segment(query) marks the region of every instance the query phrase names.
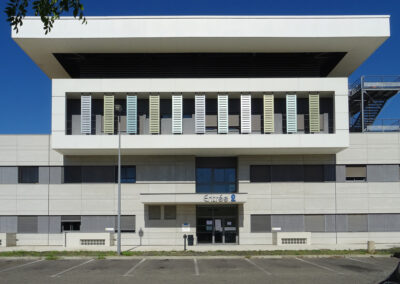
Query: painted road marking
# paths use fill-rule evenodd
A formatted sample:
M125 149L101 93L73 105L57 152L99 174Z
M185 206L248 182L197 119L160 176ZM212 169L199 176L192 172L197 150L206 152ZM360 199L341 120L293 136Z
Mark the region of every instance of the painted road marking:
M247 258L245 258L243 259L257 268L264 273L268 275L272 275L272 273L266 270L265 269L258 265L254 262Z
M194 263L195 275L198 276L200 275L199 270L198 263L196 258L193 259Z
M56 274L50 276L52 277L55 278L53 277L58 277L63 274L72 270L79 267L91 262L95 260L93 259L91 259L87 261L74 266L60 272Z
M309 264L326 270L339 274L345 274L341 272L340 272L325 266L321 265L299 258L295 257L297 258L294 258L298 260Z
M41 259L31 262L27 263L12 267L1 270L0 269L0 273L3 272L4 272L16 269L22 267L33 264L39 262L43 261L43 259Z
M144 259L143 259L132 267L131 269L126 272L123 276L131 276L133 275L129 275L133 272L134 272L134 270L138 268L140 265L146 261L145 257Z
M370 262L364 261L357 259L356 259L349 257L345 257L345 259L354 260L352 261L360 262L366 264L372 264Z

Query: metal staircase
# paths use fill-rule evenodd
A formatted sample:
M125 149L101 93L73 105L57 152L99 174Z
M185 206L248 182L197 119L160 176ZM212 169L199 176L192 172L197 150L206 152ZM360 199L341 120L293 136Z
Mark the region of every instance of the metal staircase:
M350 125L350 132L363 132L367 130L369 126L373 125L378 115L385 105L388 99L389 99L395 95L400 91L400 76L362 76L361 79L353 83L349 88L349 103Z

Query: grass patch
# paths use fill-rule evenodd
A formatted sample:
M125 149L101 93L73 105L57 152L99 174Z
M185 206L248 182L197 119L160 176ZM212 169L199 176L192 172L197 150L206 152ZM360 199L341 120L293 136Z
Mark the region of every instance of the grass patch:
M167 257L172 256L242 256L248 258L255 256L290 256L313 255L352 255L356 254L361 255L365 255L369 254L367 250L322 250L261 250L239 251L226 251L222 250L210 251L195 251L191 250L183 251L126 251L122 252L122 256L163 256ZM117 256L116 252L112 251L46 251L42 252L26 251L10 251L6 252L0 252L0 257L22 257L26 256L33 257L39 257L52 260L62 257L67 257L71 256L76 257L91 257L99 259L104 259L110 256ZM376 250L374 255L392 255L400 253L400 248L393 248L389 249Z

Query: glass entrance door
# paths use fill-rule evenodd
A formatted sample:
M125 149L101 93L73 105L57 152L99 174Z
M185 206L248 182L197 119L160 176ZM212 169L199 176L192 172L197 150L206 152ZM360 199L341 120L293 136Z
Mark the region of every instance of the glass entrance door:
M197 234L197 243L202 244L221 244L226 243L233 244L238 243L238 215L237 205L217 205L215 206L197 206L197 222L196 226Z

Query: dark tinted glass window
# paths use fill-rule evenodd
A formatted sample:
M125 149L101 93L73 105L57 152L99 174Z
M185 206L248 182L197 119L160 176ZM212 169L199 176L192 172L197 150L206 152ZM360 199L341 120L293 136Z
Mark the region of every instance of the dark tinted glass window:
M157 205L152 205L148 206L148 212L149 220L160 220L161 218L161 206Z
M324 167L321 165L305 165L304 168L304 181L307 182L323 182L324 180Z
M169 220L175 220L176 218L176 206L172 205L167 205L169 206L164 206L164 219Z
M64 167L64 183L82 183L82 171L80 166L68 166Z
M251 215L251 232L271 232L271 215Z
M71 215L73 216L61 216L61 231L80 231L81 225L81 216L77 216Z
M19 174L19 183L38 183L39 179L39 168L37 167L20 167L18 168Z
M236 168L196 168L196 193L231 193L236 192Z
M267 165L254 165L250 166L250 181L253 182L270 182L271 180L271 167Z
M82 182L85 183L114 183L115 181L115 167L113 166L83 166L82 169Z
M289 182L304 181L304 169L302 165L275 165L271 166L271 180L275 182Z
M121 183L135 183L136 181L136 167L134 166L121 166ZM118 167L116 167L115 182L118 182Z

